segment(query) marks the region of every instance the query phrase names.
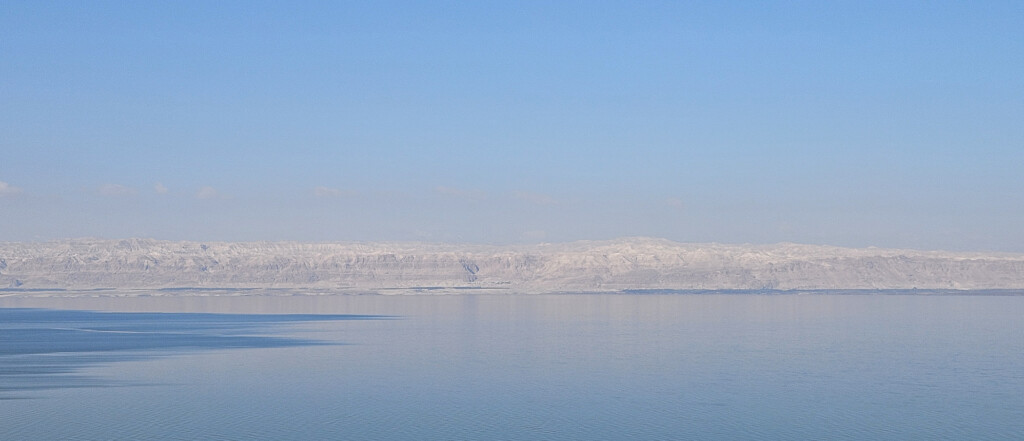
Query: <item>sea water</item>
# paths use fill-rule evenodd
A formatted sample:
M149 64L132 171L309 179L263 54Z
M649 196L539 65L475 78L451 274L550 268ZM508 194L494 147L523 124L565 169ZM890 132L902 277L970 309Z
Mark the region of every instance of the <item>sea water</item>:
M338 439L385 440L853 439L1024 439L1024 296L663 294L494 296L490 295L68 298L0 298L0 435L2 439Z

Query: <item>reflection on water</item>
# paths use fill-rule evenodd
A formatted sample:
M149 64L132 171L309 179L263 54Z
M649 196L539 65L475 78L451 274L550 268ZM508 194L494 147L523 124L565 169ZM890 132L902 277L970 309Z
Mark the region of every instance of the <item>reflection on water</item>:
M2 329L94 329L96 313L73 312L82 309L133 312L105 323L105 331L137 331L132 319L150 323L149 331L173 335L191 333L229 339L186 354L102 364L71 371L91 382L113 377L133 387L63 388L32 392L38 399L0 401L0 439L362 439L366 440L521 439L577 440L662 439L777 439L1024 440L1024 296L720 295L645 294L641 295L473 296L343 296L43 299L0 298L0 308L63 308L61 323L38 320L23 326L6 319ZM402 317L396 320L277 321L274 316L219 316L205 313L266 314L327 314ZM105 350L101 352L3 355L7 358L146 354L152 350ZM282 340L346 344L278 345ZM260 343L232 338L268 337ZM156 351L182 353L174 345ZM33 366L22 373L41 372Z
M237 348L267 348L327 344L323 341L256 334L263 334L282 324L320 320L352 320L377 318L372 316L346 315L267 315L180 313L138 313L12 308L0 308L0 400L26 397L14 392L45 389L111 385L110 381L74 374L85 367L118 361L138 360L159 354L178 353L200 350L215 350Z

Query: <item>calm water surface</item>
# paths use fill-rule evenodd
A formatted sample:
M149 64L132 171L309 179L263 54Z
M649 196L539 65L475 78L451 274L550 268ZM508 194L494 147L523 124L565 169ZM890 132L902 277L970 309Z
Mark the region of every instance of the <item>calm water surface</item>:
M717 295L395 296L107 298L68 299L0 298L0 332L0 439L359 439L376 440L473 439L893 439L1024 439L1024 296ZM101 315L83 310L120 312Z

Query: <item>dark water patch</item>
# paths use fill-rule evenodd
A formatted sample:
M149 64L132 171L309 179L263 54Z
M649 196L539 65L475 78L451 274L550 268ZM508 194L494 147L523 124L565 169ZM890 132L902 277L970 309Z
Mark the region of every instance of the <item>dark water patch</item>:
M0 292L28 293L37 292L64 292L68 289L60 288L27 288L7 287L5 288L0 288ZM94 291L92 290L81 290L84 291Z
M337 343L266 334L280 330L283 325L320 321L386 319L386 316L335 314L328 315L308 314L221 314L199 313L137 313L11 308L0 308L0 400L18 398L13 392L61 388L110 386L110 381L75 374L85 368L108 363L130 361L203 350L274 348L333 344Z

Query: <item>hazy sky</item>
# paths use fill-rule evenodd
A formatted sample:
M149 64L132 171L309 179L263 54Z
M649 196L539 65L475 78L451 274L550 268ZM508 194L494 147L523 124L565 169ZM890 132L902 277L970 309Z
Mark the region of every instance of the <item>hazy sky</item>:
M45 240L81 236L211 240L413 240L507 243L654 236L689 242L795 242L863 246L1024 251L1024 2L856 1L719 2L650 1L506 2L194 2L4 1L0 11L0 241Z

